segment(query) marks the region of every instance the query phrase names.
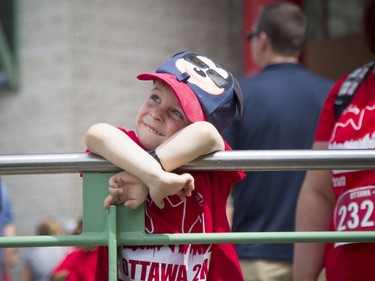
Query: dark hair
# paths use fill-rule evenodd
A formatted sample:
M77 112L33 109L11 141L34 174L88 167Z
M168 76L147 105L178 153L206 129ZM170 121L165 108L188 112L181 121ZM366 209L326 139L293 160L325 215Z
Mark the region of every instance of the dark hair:
M77 224L73 232L74 235L78 235L82 233L83 231L83 219L81 216L78 220Z
M374 34L375 30L375 0L368 0L364 2L363 11L363 16L362 14L363 20L363 28L365 40L369 49L371 53L375 54L375 38Z
M298 56L303 46L306 34L307 26L307 18L300 8L300 7L294 4L284 2L286 3L279 3L266 6L262 11L255 30L265 32L269 38L273 49L277 53L286 56Z

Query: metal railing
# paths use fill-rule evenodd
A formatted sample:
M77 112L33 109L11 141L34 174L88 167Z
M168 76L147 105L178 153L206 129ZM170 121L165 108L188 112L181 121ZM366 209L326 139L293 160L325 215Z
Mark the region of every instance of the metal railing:
M307 242L375 242L375 232L368 231L356 232L288 232L216 233L166 234L146 234L144 230L144 212L142 207L133 210L120 206L112 206L108 211L103 208L103 201L107 194L107 188L108 178L120 169L97 155L86 153L70 153L66 154L42 154L0 155L0 175L76 173L83 173L83 233L79 235L53 236L28 236L0 237L0 247L66 246L91 245L107 245L109 250L109 280L117 280L117 246L122 245L150 245L196 243L232 243L236 244L255 243L284 243ZM233 151L217 152L211 155L202 157L181 168L188 170L225 170L270 171L334 169L375 169L375 150L270 150L268 151Z

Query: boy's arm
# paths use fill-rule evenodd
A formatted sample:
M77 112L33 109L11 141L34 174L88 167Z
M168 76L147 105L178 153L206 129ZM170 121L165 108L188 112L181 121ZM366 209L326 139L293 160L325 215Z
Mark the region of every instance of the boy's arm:
M88 148L94 153L100 155L117 166L140 179L149 189L151 198L161 208L165 207L163 200L167 195L177 194L181 197L187 196L191 196L191 192L194 188L194 182L192 176L189 174L178 175L164 171L158 162L150 155L139 146L130 138L119 129L107 124L102 123L91 126L86 135L85 142ZM123 188L127 187L124 183Z
M201 156L215 151L224 149L224 141L214 126L207 122L196 122L186 127L178 132L156 149L156 153L165 170L164 172L162 168L157 161L125 134L117 128L106 124L101 124L93 125L87 133L85 141L88 148L93 152L102 156L117 166L125 170L129 173L137 177L149 187L151 197L160 208L164 206L163 198L176 193L181 197L190 196L193 189L193 180L190 174L177 175L170 173L166 173L165 171L171 171ZM126 178L118 176L116 186L109 186L117 189L110 189L110 196L106 199L105 206L120 198L123 193L118 187L126 188ZM138 205L127 205L130 207L135 207ZM111 193L111 190L116 192L116 194Z
M211 123L202 121L200 122L196 122L182 129L158 147L157 147L155 151L163 167L167 171L171 171L192 161L200 156L224 149L224 141L223 139L215 127Z
M87 147L94 153L100 155L115 165L142 179L147 185L150 177L159 175L162 171L161 167L154 158L138 145L127 135L116 127L102 123L91 126L86 134L85 141Z
M101 123L94 125L88 130L85 140L87 147L94 153L100 155L119 167L140 178L145 177L145 174L156 175L160 174L161 168L155 159L135 143L132 139L117 128L110 125ZM158 147L155 151L165 171L171 171L195 159L200 156L216 151L224 149L224 143L223 139L214 126L207 122L196 122L180 130Z

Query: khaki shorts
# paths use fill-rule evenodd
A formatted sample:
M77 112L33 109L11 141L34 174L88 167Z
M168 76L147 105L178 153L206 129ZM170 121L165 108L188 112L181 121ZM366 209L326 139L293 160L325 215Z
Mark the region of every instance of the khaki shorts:
M292 262L287 262L264 260L258 259L256 260L240 260L240 262L244 278L245 281L293 281L292 272ZM325 274L323 271L318 280L319 281L325 281Z

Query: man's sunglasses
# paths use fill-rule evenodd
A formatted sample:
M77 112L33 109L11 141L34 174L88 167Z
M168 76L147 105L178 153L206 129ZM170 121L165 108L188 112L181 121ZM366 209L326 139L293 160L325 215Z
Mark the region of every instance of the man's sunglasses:
M252 40L256 37L258 37L260 33L260 31L251 31L246 34L247 39L251 41Z

